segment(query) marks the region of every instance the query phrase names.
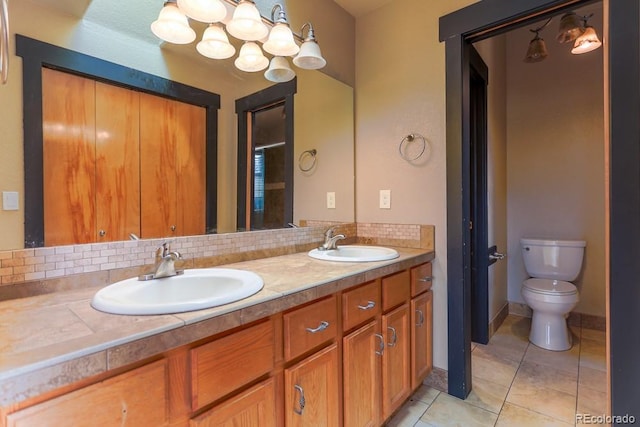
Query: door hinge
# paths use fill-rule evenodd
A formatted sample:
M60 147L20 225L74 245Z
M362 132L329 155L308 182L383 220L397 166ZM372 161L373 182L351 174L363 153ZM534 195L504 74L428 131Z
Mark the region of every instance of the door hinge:
M469 221L469 230L473 230L473 222L471 221Z

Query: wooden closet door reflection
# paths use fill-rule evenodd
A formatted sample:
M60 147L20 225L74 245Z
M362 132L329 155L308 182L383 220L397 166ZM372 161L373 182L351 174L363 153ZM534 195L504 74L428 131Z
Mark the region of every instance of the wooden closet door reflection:
M93 242L96 236L95 195L95 81L50 69L42 68L43 128L43 189L45 246L86 243Z
M161 97L140 93L140 156L141 208L141 237L148 238L168 237L175 235L176 219L176 136L175 125L179 120L176 102Z
M140 234L140 196L139 93L134 91L102 83L96 81L96 211L98 235L96 241L128 240L130 233ZM101 236L101 229L105 234Z

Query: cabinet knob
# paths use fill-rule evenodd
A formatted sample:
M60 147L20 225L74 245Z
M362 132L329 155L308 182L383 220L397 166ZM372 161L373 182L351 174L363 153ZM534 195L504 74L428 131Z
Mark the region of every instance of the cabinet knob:
M305 398L304 391L302 387L296 384L295 386L294 384L294 388L300 395L298 402L299 409L294 408L294 412L299 415L302 415L306 404Z
M176 228L177 228L176 225L172 225L170 228L171 231L174 232L175 232Z
M329 326L329 322L324 321L323 320L317 328L306 328L307 331L311 333L315 333L320 332L327 329Z
M379 349L375 351L375 354L382 356L384 351L385 343L384 337L380 334L374 334L379 340Z
M369 310L375 307L375 302L373 301L368 301L367 305L366 306L358 305L358 308L361 310Z
M100 230L99 231L99 235L100 237L104 237L106 235L106 231L102 229Z

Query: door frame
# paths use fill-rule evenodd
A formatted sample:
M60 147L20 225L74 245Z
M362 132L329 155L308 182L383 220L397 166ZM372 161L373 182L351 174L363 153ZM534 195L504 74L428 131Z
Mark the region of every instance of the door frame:
M608 370L610 397L610 413L614 415L634 414L637 409L637 395L640 382L640 366L636 363L640 355L640 338L629 336L629 325L640 324L640 312L637 308L640 292L637 279L640 275L640 264L636 259L640 249L640 128L638 121L640 115L640 4L636 1L604 1L609 6L608 24L608 77L605 83L609 87L608 108L608 123L610 152L607 167L609 171L607 232L609 237L607 268L607 316ZM468 278L469 261L467 248L469 243L468 222L468 188L464 185L463 156L469 147L463 115L468 88L465 87L464 46L472 41L504 32L512 26L534 17L538 19L593 2L576 0L510 0L483 0L440 18L440 41L445 41L446 75L447 193L448 353L448 392L456 397L465 398L471 390L470 307L470 290Z

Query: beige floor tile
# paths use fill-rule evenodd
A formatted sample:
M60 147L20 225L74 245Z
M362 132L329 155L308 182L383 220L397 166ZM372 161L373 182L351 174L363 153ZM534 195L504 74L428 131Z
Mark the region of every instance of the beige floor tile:
M577 414L583 414L598 415L605 414L607 410L607 393L605 392L599 391L584 387L579 387L577 405Z
M605 344L606 342L606 332L604 331L595 330L591 329L583 328L581 332L581 338L585 339L589 339L595 341Z
M534 345L528 347L523 360L551 366L557 369L564 370L575 374L578 370L580 355L580 346L577 342L570 350L559 352L547 350L541 348Z
M546 388L517 377L511 387L506 400L508 402L544 415L569 423L573 423L575 418L576 400L576 395Z
M526 341L528 341L529 334L531 322L531 318L512 315L509 315L500 327L496 332L496 334L509 334L520 338Z
M506 402L497 420L496 427L562 427L573 426L573 423L567 423L526 409Z
M597 391L606 392L607 388L607 375L606 371L598 369L593 369L585 366L581 366L579 370L578 385L580 387L584 387L592 389Z
M507 387L511 384L518 368L518 362L488 353L479 352L477 348L472 354L472 373L474 377L485 379Z
M604 343L586 338L581 341L580 358L579 364L581 368L584 367L606 371L607 367L606 362L606 348Z
M415 425L428 408L429 404L419 401L407 401L400 409L386 424L387 427L411 427Z
M544 365L536 362L528 361L524 361L520 366L517 373L512 387L520 384L525 383L540 389L545 389L547 388L563 392L575 396L577 393L578 372L570 372L555 368L549 365Z
M515 361L519 363L522 359L528 346L528 341L523 341L519 338L511 335L503 334L495 334L487 345L483 345L479 344L475 347L474 352L490 354L498 357Z
M456 398L441 392L420 420L428 426L449 427L457 426L462 427L493 427L497 419L498 415L469 404L462 400Z
M502 385L477 377L473 377L472 382L472 390L471 392L465 401L470 404L490 411L497 414L499 413L506 398L509 388L508 386Z
M440 393L440 391L431 387L425 385L421 385L414 393L410 398L410 400L415 401L423 402L424 403L431 404Z

